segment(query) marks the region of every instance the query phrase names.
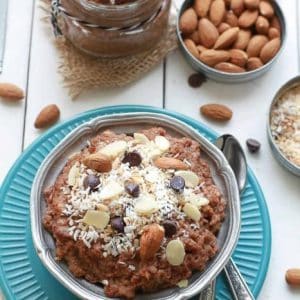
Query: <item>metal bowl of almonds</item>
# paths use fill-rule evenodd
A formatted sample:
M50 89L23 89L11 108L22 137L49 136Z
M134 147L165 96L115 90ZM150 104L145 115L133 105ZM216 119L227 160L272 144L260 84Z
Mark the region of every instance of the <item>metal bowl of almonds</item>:
M81 125L60 142L43 162L36 176L31 195L31 225L34 244L40 259L52 274L73 293L82 299L134 298L139 299L187 299L197 294L221 272L236 246L240 229L240 209L238 189L233 172L221 151L193 128L170 116L154 113L122 113L102 116Z
M270 109L268 124L268 135L271 148L277 160L287 169L295 175L300 176L300 76L297 76L282 86L275 96Z
M252 80L262 75L270 69L277 59L284 46L286 38L286 27L284 15L279 5L276 1L255 0L236 1L216 0L212 1L194 0L186 0L183 4L178 15L177 26L177 33L180 44L180 48L185 58L192 67L197 71L216 81L230 83L237 83Z

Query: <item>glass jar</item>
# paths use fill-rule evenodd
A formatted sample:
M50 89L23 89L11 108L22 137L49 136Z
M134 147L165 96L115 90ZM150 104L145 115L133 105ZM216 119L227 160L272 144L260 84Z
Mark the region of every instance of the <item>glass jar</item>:
M113 27L120 28L128 27L143 22L153 15L159 8L161 6L162 0L138 0L132 1L126 4L119 4L112 5L95 3L91 0L60 0L62 9L65 10L68 14L88 23L99 25L103 27L109 28Z
M71 41L75 47L88 54L99 57L118 57L130 55L146 51L158 43L168 28L169 15L171 3L171 0L163 0L160 9L151 17L146 21L136 26L128 28L118 29L113 28L107 29L97 26L80 22L76 19L62 12L61 17L60 24L63 35Z

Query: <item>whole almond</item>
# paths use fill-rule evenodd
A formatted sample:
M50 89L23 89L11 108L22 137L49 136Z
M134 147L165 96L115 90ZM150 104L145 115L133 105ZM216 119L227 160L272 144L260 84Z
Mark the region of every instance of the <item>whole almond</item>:
M249 42L247 49L247 53L249 57L258 57L260 53L262 48L268 43L268 38L264 35L254 35Z
M194 8L196 12L199 17L206 17L210 8L212 1L213 0L195 0L194 7Z
M239 22L239 26L243 28L248 28L255 24L256 21L259 15L259 14L258 10L245 10L240 16L238 22Z
M280 33L281 29L281 25L279 20L277 16L275 16L271 19L270 26L276 28Z
M274 27L272 27L269 29L268 36L270 40L271 40L275 38L280 38L280 33L278 29Z
M24 91L20 88L14 84L10 83L0 83L0 97L4 98L5 100L14 101L18 101L23 99L24 97Z
M200 43L200 39L198 31L197 30L193 32L188 38L192 40L193 40L193 42L197 45L201 44Z
M246 8L251 9L255 9L259 7L260 0L246 0L244 1Z
M225 15L226 11L225 3L224 0L214 0L211 5L209 16L212 23L216 26L218 26L222 21Z
M203 18L199 21L198 30L201 43L204 47L209 48L213 47L219 36L218 30L214 24L206 18Z
M164 229L163 227L159 225L154 223L145 227L140 239L140 256L142 261L145 261L154 258L155 255L160 248L162 240L163 240L164 236Z
M226 14L225 19L225 23L229 24L232 27L237 27L238 25L238 20L237 16L232 12L234 11L228 11Z
M234 13L236 16L240 16L244 10L244 0L231 0L231 9Z
M275 57L279 50L281 46L281 40L280 38L276 38L266 43L268 44L265 44L260 53L260 57L261 61L265 64Z
M290 269L286 272L285 279L286 277L286 281L289 285L296 286L300 286L300 269Z
M245 30L241 29L238 34L238 35L237 39L233 45L234 50L235 49L238 49L245 50L247 47L249 43L251 36L251 31L249 30Z
M227 62L223 62L216 65L215 68L216 69L223 72L232 73L241 73L245 72L245 69L231 63Z
M181 160L170 157L159 157L161 158L157 158L154 162L155 166L162 169L170 169L183 170L187 170L188 168L188 166L183 162Z
M93 153L95 154L91 154L84 158L83 162L85 166L86 166L89 168L98 172L104 173L109 172L112 170L112 164L111 159L107 156L103 154L99 153Z
M231 109L224 105L218 104L208 104L201 107L200 108L200 112L206 117L213 120L220 121L229 121L232 117L233 114Z
M256 25L255 23L256 30L259 34L263 34L267 35L269 30L270 24L267 18L263 17L264 16L260 16L257 18Z
M230 55L228 51L218 50L208 49L210 50L203 51L200 56L200 60L204 63L212 67L221 62L225 62L229 60L230 59Z
M263 64L261 60L257 57L252 57L248 59L246 68L248 71L252 71L257 69L263 66Z
M180 29L183 34L189 34L193 33L196 29L198 24L198 18L196 13L194 9L193 8L189 8L182 14L180 18L179 25Z
M57 122L60 116L60 111L58 107L54 104L50 105L49 105L43 108L38 115L35 121L34 126L39 129L48 127L52 125Z
M197 49L199 53L200 54L205 51L208 50L207 48L201 45L199 45L198 44Z
M248 56L246 52L242 50L238 49L232 49L228 52L230 53L230 58L229 62L233 64L241 67L245 67L246 64L248 60Z
M264 16L269 19L273 17L274 15L274 9L271 3L266 1L260 1L259 7L259 11L262 16Z
M191 54L192 55L196 58L199 59L199 53L197 49L196 44L192 41L194 40L189 39L185 39L184 42L185 45L188 50Z
M235 28L231 28L222 33L217 40L214 46L214 49L225 49L231 46L236 40L238 35L239 29L238 27L233 27Z
M218 32L221 34L230 28L232 27L226 23L222 22L218 27Z

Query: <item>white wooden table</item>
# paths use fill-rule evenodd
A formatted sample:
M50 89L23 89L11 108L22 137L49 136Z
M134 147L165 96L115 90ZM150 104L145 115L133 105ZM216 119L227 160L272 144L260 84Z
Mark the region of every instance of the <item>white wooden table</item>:
M162 64L138 82L128 87L111 91L95 91L84 94L75 101L71 101L66 90L62 86L61 78L56 71L58 55L51 41L52 37L40 20L41 12L37 7L37 1L29 0L9 0L7 39L3 73L0 77L0 81L12 82L24 88L27 92L25 101L13 105L0 101L0 136L4 147L0 147L0 182L3 180L10 167L18 156L41 132L36 130L33 125L35 117L42 107L55 102L61 109L62 114L61 119L65 120L78 113L91 109L108 105L125 104L148 104L181 112L198 120L207 123L198 113L200 105L211 102L218 102L226 104L234 110L233 120L226 125L208 124L219 133L231 133L238 137L243 145L249 136L262 141L262 148L259 155L247 155L249 163L259 179L267 200L271 217L273 234L272 253L269 271L259 299L299 299L300 292L291 290L286 284L284 278L285 270L291 267L300 267L300 217L300 180L281 168L273 158L267 140L265 129L269 104L277 89L290 78L298 74L300 70L299 31L298 27L300 12L296 0L278 0L286 15L288 34L286 46L282 55L271 72L256 81L237 85L227 85L209 81L199 89L191 89L187 83L188 76L193 72L178 52L169 56L164 67ZM178 6L182 0L177 0Z

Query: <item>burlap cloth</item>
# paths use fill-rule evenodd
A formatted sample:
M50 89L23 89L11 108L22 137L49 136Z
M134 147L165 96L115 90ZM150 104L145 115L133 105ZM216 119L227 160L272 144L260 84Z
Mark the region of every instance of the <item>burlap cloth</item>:
M61 75L63 79L64 85L69 91L70 96L74 99L85 91L96 88L109 88L122 87L136 81L160 63L161 63L168 53L177 48L178 44L177 41L175 19L174 14L171 14L168 29L166 34L156 46L148 51L136 55L119 58L97 58L89 56L77 50L67 39L62 36L54 37L54 43L58 50L59 54L59 58L58 71ZM52 29L50 18L51 9L49 0L40 0L40 6L45 13L43 19L51 31Z

